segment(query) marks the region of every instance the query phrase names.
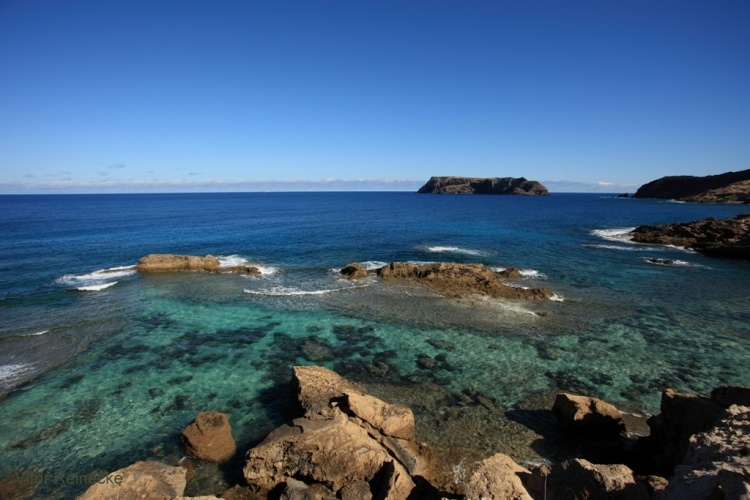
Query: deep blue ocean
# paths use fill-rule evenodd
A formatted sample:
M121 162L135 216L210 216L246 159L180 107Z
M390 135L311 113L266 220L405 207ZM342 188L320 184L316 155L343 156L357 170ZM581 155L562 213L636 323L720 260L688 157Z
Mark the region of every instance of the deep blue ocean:
M201 410L228 412L241 453L284 421L291 369L294 364L322 364L363 385L382 399L409 405L416 414L418 440L434 446L449 446L481 457L504 451L520 461L540 461L566 451L539 443L539 427L518 417L549 406L556 391L565 390L601 397L631 412L656 412L664 387L701 394L720 384L750 384L750 263L709 258L683 249L630 243L623 233L638 225L727 217L750 210L742 206L627 199L591 194L554 194L544 197L418 195L411 193L242 193L220 194L0 196L0 478L23 470L47 474L37 487L37 498L68 498L86 491L85 480L70 485L55 477L112 471L148 457L174 464L183 457L178 434ZM517 286L552 288L556 300L526 303L441 296L417 286L382 283L375 277L349 283L336 271L354 260L374 268L389 262L480 262L494 268L519 267L524 273ZM140 275L129 267L149 253L213 254L227 265L247 261L259 266L262 276L196 273ZM207 465L206 480L187 493L217 492L232 480L223 469ZM420 354L441 359L431 370L416 365ZM647 258L673 259L675 266L654 265Z

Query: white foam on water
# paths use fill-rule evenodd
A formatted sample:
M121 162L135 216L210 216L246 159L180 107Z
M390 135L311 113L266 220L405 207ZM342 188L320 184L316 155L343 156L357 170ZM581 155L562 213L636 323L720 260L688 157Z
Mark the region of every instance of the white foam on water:
M22 336L38 336L43 335L49 332L49 330L46 330L38 332L19 335Z
M134 266L120 266L106 269L102 269L87 273L77 275L73 274L66 274L56 280L58 284L84 291L100 290L114 285L120 279L134 275L136 271Z
M453 246L428 246L423 249L433 253L454 253L472 255L485 255L485 252L473 249L459 247Z
M629 227L627 228L599 229L590 231L590 234L606 240L626 243L635 244L632 240L632 236L630 234L636 227Z
M531 269L520 269L519 271L522 277L529 278L542 278L546 277L546 275L537 270ZM490 270L497 272L505 272L508 268L499 266L497 267L489 267Z
M589 248L595 248L616 250L629 251L662 251L665 249L656 247L636 246L637 245L629 246L616 245L600 244L582 244L582 246Z
M11 364L0 366L0 384L10 386L24 374L33 370L34 364Z
M234 255L224 256L219 256L215 257L219 260L219 268L227 268L241 266L252 266L257 268L260 272L262 276L268 276L277 273L278 269L277 267L259 264L239 255L235 254Z
M119 282L115 281L114 282L102 283L103 284L85 286L81 287L77 287L77 290L82 291L100 291L113 286L117 284Z
M389 264L387 262L377 261L365 261L361 263L368 271L379 269Z
M328 289L307 291L291 287L284 287L281 286L277 287L273 287L269 289L259 290L254 290L244 289L243 292L247 294L271 296L285 296L308 295L321 295L339 291L338 289Z
M549 300L557 302L562 302L565 300L564 297L561 296L557 294L553 294L549 299Z
M259 270L262 276L269 276L277 273L279 269L277 267L265 265L253 264L251 265L255 266Z
M650 264L662 266L667 267L691 267L695 265L689 262L681 260L673 259L658 259L660 260L655 262L647 258L643 258L644 261ZM661 260L668 261L670 262L661 262Z

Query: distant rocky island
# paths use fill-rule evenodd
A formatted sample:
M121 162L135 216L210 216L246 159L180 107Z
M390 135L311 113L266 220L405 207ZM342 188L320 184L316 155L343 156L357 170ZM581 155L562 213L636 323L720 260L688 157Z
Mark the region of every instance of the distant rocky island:
M519 178L508 177L502 178L480 178L445 176L434 176L419 189L417 193L440 194L489 194L512 195L548 195L549 193L546 187L536 181L529 181L523 177Z
M672 199L680 201L699 203L741 203L750 204L750 169L737 172L729 172L716 175L702 176L669 176L658 179L641 186L633 196L635 198L651 198Z

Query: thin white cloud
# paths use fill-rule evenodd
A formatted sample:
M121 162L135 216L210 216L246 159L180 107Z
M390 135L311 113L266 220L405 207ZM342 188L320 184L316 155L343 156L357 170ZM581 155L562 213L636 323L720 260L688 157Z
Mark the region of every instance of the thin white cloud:
M597 184L598 186L603 187L611 187L615 186L615 184L611 182L602 181L598 181Z

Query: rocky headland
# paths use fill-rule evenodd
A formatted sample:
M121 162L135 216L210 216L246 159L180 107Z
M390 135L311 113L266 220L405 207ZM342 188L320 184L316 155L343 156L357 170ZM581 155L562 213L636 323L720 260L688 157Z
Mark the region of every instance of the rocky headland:
M434 176L419 189L417 193L446 194L489 194L512 195L549 195L547 188L536 181L529 181L523 177L519 178L508 177L504 178L479 178L444 176Z
M633 196L635 198L651 198L672 199L680 201L700 203L750 203L750 169L742 171L706 176L669 176L658 179L641 186Z
M245 265L226 267L221 267L220 261L215 257L211 255L200 256L167 254L150 254L139 259L135 269L142 273L165 273L189 271L197 272L230 273L256 275L260 274L260 270L254 266Z
M415 282L432 289L457 296L475 294L510 300L546 300L554 297L555 293L546 288L527 288L505 284L502 280L509 280L521 278L520 269L510 268L499 272L488 269L482 264L476 263L467 264L438 262L420 265L400 262L393 262L374 271L377 276L386 281L396 282L403 281ZM369 275L367 269L361 264L355 262L343 267L340 273L351 279L359 279Z
M719 387L706 397L663 391L660 414L647 420L651 435L637 439L626 433L625 415L612 405L595 398L559 393L552 409L561 431L581 441L580 454L558 462L523 466L501 452L475 463L451 463L445 450L418 442L415 437L415 421L411 409L370 396L366 389L321 366L295 366L291 377L292 394L287 423L271 432L265 440L245 453L240 483L218 494L223 499L371 499L376 498L559 499L601 498L618 499L748 498L750 494L750 387ZM130 498L182 498L196 470L147 460L108 474L114 481L99 481L79 498L85 499ZM230 424L223 413L201 413L182 435L188 453L206 460L222 460L233 468L235 451ZM586 450L613 449L603 461ZM198 450L213 450L208 458ZM212 495L191 498L218 498ZM454 474L444 473L450 467Z
M743 259L750 259L750 214L743 214L722 220L714 218L684 223L678 223L656 226L641 225L631 232L633 241L640 243L671 245L693 249L710 256Z

